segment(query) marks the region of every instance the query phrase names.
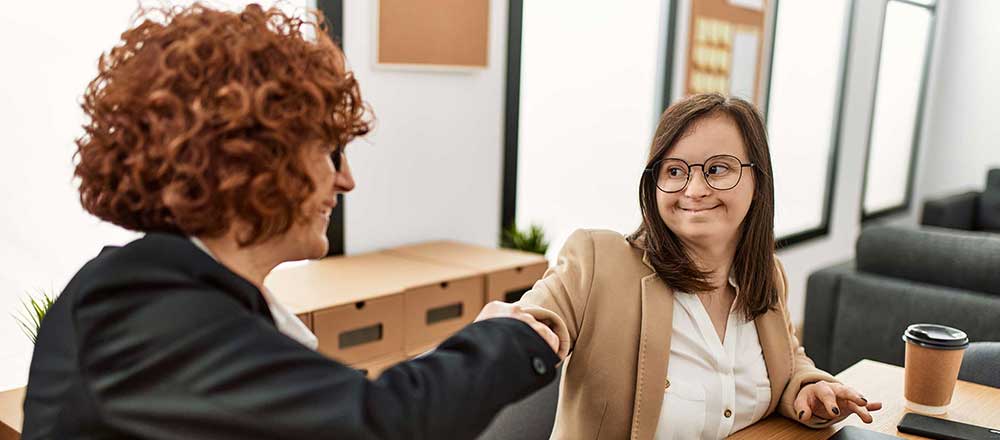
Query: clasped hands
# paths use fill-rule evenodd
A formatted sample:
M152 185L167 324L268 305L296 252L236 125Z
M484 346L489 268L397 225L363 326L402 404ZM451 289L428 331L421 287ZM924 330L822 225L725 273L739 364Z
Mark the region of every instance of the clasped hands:
M549 326L537 320L530 314L526 312L518 305L497 301L492 301L483 308L475 320L477 322L487 319L498 318L511 318L519 320L529 325L550 347L555 353L559 353L559 339Z

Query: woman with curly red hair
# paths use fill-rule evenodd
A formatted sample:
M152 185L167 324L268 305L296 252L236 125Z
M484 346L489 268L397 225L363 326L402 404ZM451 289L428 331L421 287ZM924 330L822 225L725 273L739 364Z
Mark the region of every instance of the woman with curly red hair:
M223 12L197 4L191 7L146 11L142 22L122 34L122 42L100 58L98 74L84 93L83 108L89 120L76 152L81 204L95 216L128 229L145 232L145 236L121 248L106 248L78 272L51 308L39 331L27 387L23 438L473 438L501 408L552 381L558 343L553 332L514 305L489 304L474 323L447 340L433 354L389 369L372 383L359 372L315 352L316 338L262 286L266 276L280 262L323 257L327 251L326 226L338 194L350 191L355 185L343 148L351 139L368 132L371 119L341 52L325 34L321 17L302 19L252 5L241 12Z

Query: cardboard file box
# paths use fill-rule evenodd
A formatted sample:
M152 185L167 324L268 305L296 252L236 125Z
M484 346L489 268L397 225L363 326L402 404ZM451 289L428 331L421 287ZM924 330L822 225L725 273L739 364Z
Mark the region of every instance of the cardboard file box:
M405 361L408 357L398 354L377 359L367 362L355 365L353 368L357 369L364 373L370 379L376 379L385 370L401 362Z
M484 278L479 276L458 280L441 282L436 284L410 289L404 292L406 315L406 336L405 347L407 351L439 343L473 321L483 307Z
M312 319L312 314L310 313L301 313L296 315L303 323L308 329L313 330Z
M404 301L402 296L398 294L371 300L358 302L324 310L313 313L313 330L319 342L319 351L327 356L347 364L354 364L389 355L400 354L403 349L404 325Z
M530 289L535 282L540 279L548 267L548 261L541 255L508 249L497 249L449 241L437 241L399 247L388 251L405 257L470 268L484 275L486 280L484 302L495 301L513 302L518 300L523 293Z
M265 283L274 296L293 313L311 316L312 329L319 341L319 351L346 364L355 365L391 355L404 355L405 348L430 342L437 343L472 320L482 307L483 281L476 270L407 258L385 252L375 252L356 256L327 258L273 271ZM434 326L428 328L438 340L431 340L423 335L425 328L407 327L407 323L419 319L426 321L429 315Z
M443 340L434 343L423 346L411 348L407 349L405 355L410 359L416 358L427 354L431 351L437 348L437 347Z
M541 279L548 267L547 261L530 265L521 266L489 273L486 277L486 302L493 301L515 302L520 299L522 295L531 289L535 282Z
M387 269L392 262L377 254L365 254L351 257L333 257L274 270L265 280L265 284L277 300L302 319L317 337L320 352L345 364L352 364L369 361L389 355L401 355L403 351L404 316L402 291L404 284L390 277L380 276L379 272Z

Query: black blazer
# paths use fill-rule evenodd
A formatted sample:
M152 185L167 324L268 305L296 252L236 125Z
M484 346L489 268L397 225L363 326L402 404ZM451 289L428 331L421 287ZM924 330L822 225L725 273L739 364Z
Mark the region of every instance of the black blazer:
M459 439L476 437L502 407L535 391L553 380L557 356L529 326L514 319L494 319L472 324L441 344L433 354L389 368L376 381L368 381L362 373L319 354L277 331L265 301L257 288L208 256L182 235L150 234L121 248L106 248L76 274L43 320L33 355L24 407L23 438L84 439L106 438L219 439L281 438L286 439Z

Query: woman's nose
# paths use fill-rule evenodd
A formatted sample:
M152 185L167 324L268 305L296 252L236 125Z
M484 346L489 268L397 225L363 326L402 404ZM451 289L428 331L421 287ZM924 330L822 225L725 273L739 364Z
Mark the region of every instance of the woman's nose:
M355 188L356 184L353 177L347 157L342 152L340 168L337 172L335 182L335 188L338 192L343 193L349 192Z
M693 169L690 175L689 180L684 192L685 196L694 198L698 198L706 196L711 193L711 188L708 184L706 176L701 172L694 172Z

